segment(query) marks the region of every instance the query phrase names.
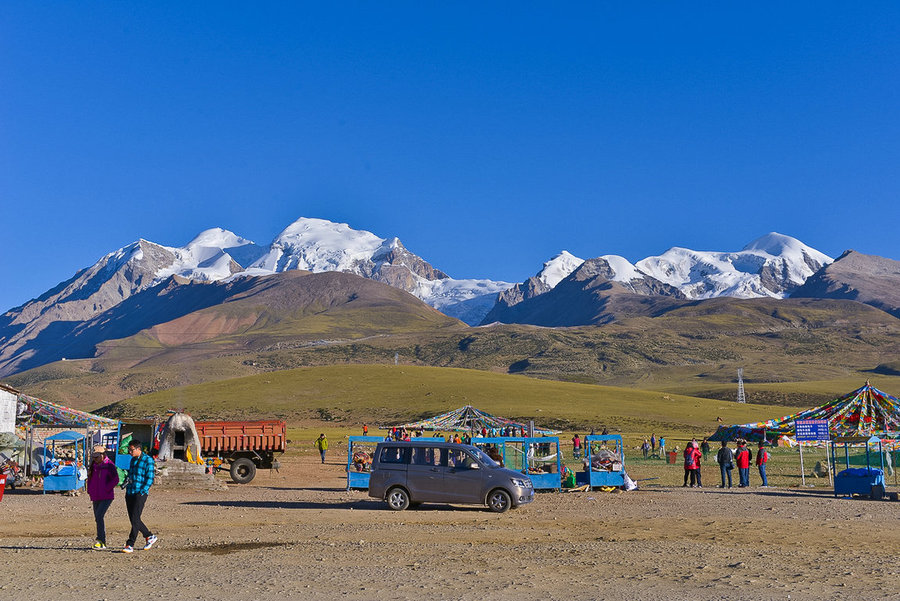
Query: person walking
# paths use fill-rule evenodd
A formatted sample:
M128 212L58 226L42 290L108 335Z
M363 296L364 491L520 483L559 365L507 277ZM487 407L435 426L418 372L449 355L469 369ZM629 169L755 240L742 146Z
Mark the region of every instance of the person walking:
M665 444L666 442L664 437L660 435L659 442L659 456L664 460L666 460L666 456L665 452L666 452Z
M735 462L737 466L739 474L739 488L749 487L749 478L750 458L751 454L744 441L739 441L737 451L735 454Z
M144 550L148 550L154 546L158 539L142 521L142 513L145 507L149 492L155 478L155 463L152 457L143 452L142 444L133 438L129 443L128 450L132 458L124 485L126 493L125 497L126 507L131 525L131 529L125 546L122 551L126 553L133 553L138 533L142 534L145 538Z
M732 474L734 459L733 451L727 446L727 440L722 440L721 447L717 454L716 459L720 467L721 477L722 484L718 488L726 488L726 475L727 477L727 488L732 488Z
M103 550L107 548L106 541L106 534L104 517L114 498L114 491L119 482L119 476L115 464L106 456L106 448L100 444L93 448L92 459L88 469L87 490L92 504L96 528L96 541L93 545L93 550Z
M321 433L318 439L314 443L315 447L319 450L321 458L321 463L324 464L325 462L326 452L328 449L328 441L324 433Z
M769 458L769 454L764 447L765 443L761 441L758 446L758 450L756 458L756 462L762 482L762 487L768 487L766 469Z
M642 453L645 460L646 458L647 460L650 449L650 445L647 439L646 438L641 446Z

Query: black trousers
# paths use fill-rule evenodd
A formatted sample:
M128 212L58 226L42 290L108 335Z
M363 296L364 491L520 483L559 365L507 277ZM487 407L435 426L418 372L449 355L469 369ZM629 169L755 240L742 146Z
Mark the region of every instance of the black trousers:
M141 516L148 496L145 494L135 494L131 495L125 494L126 507L131 525L131 530L126 544L129 546L134 546L138 533L142 534L145 538L150 537L152 533L142 521Z
M93 504L93 509L96 526L96 540L102 543L106 544L106 535L104 517L108 509L112 503L112 499L106 499L108 500L94 501Z

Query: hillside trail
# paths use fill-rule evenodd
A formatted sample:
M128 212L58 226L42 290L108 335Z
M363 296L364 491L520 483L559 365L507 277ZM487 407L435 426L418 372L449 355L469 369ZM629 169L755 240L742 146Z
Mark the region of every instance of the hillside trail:
M344 458L332 454L324 466L312 453L285 458L281 472L261 471L250 485L232 485L220 492L151 489L144 520L161 538L156 548L130 555L119 553L128 529L123 497L120 490L106 519L111 552L93 552L93 519L87 495L73 497L24 491L8 492L0 503L0 562L5 576L0 581L0 598L86 600L164 598L211 600L230 596L243 599L559 599L881 599L896 595L900 564L899 503L836 499L825 493L791 489L648 488L628 493L540 493L533 504L500 515L477 508L436 505L395 513L360 491L345 491Z

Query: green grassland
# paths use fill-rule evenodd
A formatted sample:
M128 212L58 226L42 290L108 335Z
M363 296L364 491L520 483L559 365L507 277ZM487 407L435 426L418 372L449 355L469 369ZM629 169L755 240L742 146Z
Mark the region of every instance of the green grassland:
M605 426L633 441L655 432L680 437L703 436L716 430L718 417L726 424L750 422L773 417L773 408L623 388L533 379L521 376L465 369L383 365L343 365L293 369L171 389L135 397L104 408L102 412L111 416L130 417L164 414L169 408L185 409L198 418L248 419L277 418L315 430L324 426L355 431L363 422L375 426L394 425L423 418L469 404L493 414L565 430L599 430ZM777 407L779 417L790 409Z

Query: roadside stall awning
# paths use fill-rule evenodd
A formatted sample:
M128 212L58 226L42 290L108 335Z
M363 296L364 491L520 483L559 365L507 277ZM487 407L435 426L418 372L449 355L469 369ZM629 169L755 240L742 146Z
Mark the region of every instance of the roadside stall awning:
M18 400L26 405L26 414L30 414L31 423L36 424L52 425L75 426L95 429L114 430L118 428L119 422L116 420L70 408L45 400L19 393Z
M749 440L761 440L764 435L770 439L783 435L794 436L795 420L828 419L831 436L861 436L868 437L875 434L889 436L900 431L900 400L874 387L867 381L864 386L825 404L795 414L761 422L720 427L710 440L718 441L742 438Z
M405 424L396 427L412 430L472 432L478 432L485 428L489 430L500 430L511 426L519 430L528 428L527 424L492 415L468 405L455 410L416 422ZM534 433L551 435L559 432L546 428L534 427Z

